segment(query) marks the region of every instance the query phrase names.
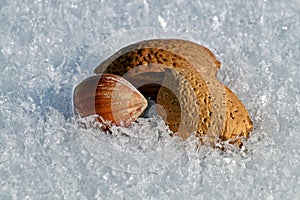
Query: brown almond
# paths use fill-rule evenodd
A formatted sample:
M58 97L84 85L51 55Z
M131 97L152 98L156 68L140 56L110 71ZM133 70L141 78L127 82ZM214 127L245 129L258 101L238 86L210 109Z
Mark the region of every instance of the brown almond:
M154 40L142 41L123 48L110 57L102 63L95 69L95 73L110 73L122 76L136 87L141 93L147 97L149 96L158 102L166 110L171 110L170 114L160 113L165 119L171 130L182 132L178 134L185 139L191 131L197 130L202 140L209 142L213 145L218 139L225 140L231 139L240 143L237 138L241 136L247 138L252 130L252 123L248 112L240 100L224 85L216 78L216 73L221 64L207 48L190 41L174 39L169 39L159 40ZM173 77L178 90L164 87L162 84L167 82L165 79ZM188 119L194 118L196 112L199 114L199 123L192 122L187 123ZM184 129L184 131L180 129L178 123L184 119L187 124ZM188 112L192 115L185 117L179 114L179 109L183 109L180 113ZM198 106L191 108L187 105L194 105L196 100L200 106L200 110ZM177 97L176 107L172 108L171 104ZM186 80L189 84L183 84L182 80ZM198 95L199 90L205 98ZM186 91L194 91L195 88L195 92L183 92ZM206 98L210 99L203 103ZM176 70L171 72L168 69ZM163 97L167 94L168 98ZM179 99L185 99L185 102Z

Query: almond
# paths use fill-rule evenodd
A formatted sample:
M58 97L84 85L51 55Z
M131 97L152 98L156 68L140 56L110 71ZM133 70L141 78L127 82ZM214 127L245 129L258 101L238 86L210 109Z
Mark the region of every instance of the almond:
M123 48L107 59L94 70L95 73L112 73L123 77L135 86L142 94L155 100L166 111L157 111L164 119L172 131L177 132L181 137L186 138L194 131L197 131L199 138L212 144L219 140L229 140L241 144L239 137L247 138L252 130L253 125L248 112L246 108L234 93L216 78L216 73L221 65L212 52L207 48L190 41L175 39L158 39L154 40L141 41Z

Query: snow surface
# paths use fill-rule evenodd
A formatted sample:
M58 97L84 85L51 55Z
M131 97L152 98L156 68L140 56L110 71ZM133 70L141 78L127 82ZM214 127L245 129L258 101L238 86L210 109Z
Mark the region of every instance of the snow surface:
M125 0L121 1L60 1L26 0L18 1L0 0L0 199L300 199L300 114L300 55L300 3L296 0L273 0L241 1L237 0L213 1L209 0L199 1L186 0L170 1ZM223 64L217 76L236 93L248 109L254 122L254 132L241 150L230 146L226 152L204 146L195 151L193 136L185 142L170 136L167 128L159 118L142 119L128 129L114 127L113 133L114 137L91 130L83 130L76 126L73 116L72 99L73 88L83 79L91 75L94 67L119 48L132 42L148 38L171 38L187 38L210 48ZM127 137L117 133L126 133Z

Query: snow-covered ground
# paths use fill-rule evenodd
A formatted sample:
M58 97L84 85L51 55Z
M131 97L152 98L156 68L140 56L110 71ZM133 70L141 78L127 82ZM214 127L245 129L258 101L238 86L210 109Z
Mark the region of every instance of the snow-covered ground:
M236 0L214 1L209 0L203 1L152 1L142 0L96 1L92 0L82 1L18 1L0 0L0 199L263 199L300 199L300 66L300 3L296 0L273 0L242 1ZM184 145L178 138L170 137L167 127L158 118L142 119L128 129L114 128L115 138L90 130L82 130L76 126L73 118L72 97L73 88L83 79L91 75L94 68L109 55L127 44L147 38L171 38L187 38L210 48L223 64L217 76L235 92L249 110L254 123L254 132L241 150L232 148L225 152L204 146L196 152L193 147L194 139L190 138ZM127 133L130 137L119 136L120 132Z

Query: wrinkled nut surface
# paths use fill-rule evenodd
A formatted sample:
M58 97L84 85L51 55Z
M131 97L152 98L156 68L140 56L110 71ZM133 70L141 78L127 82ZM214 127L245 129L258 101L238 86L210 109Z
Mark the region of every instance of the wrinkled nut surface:
M221 64L215 57L211 51L205 47L189 41L174 39L166 39L160 40L154 40L142 41L123 48L107 59L95 69L94 73L109 73L121 76L127 80L145 96L150 97L159 105L158 113L166 122L172 131L177 132L179 136L186 138L195 130L201 141L208 142L212 144L219 140L230 140L234 143L241 144L239 137L247 138L252 130L252 122L246 109L236 95L232 92L216 78L216 73Z
M190 71L186 71L181 69L173 70L175 69L166 69L165 76L163 81L162 86L158 92L156 103L162 106L157 108L157 113L163 117L170 128L180 136L185 139L190 136L191 133L195 131L203 136L207 132L210 121L209 113L211 109L211 105L208 93L205 93L208 89L203 78L201 77L199 73L190 73ZM167 116L163 116L164 113Z
M128 81L121 77L113 74L103 74L94 76L88 78L83 81L75 88L73 98L75 112L78 117L82 118L93 115L97 115L101 117L99 119L101 123L111 122L114 124L128 126L140 116L142 112L146 109L147 105L147 101L141 93L134 87Z

